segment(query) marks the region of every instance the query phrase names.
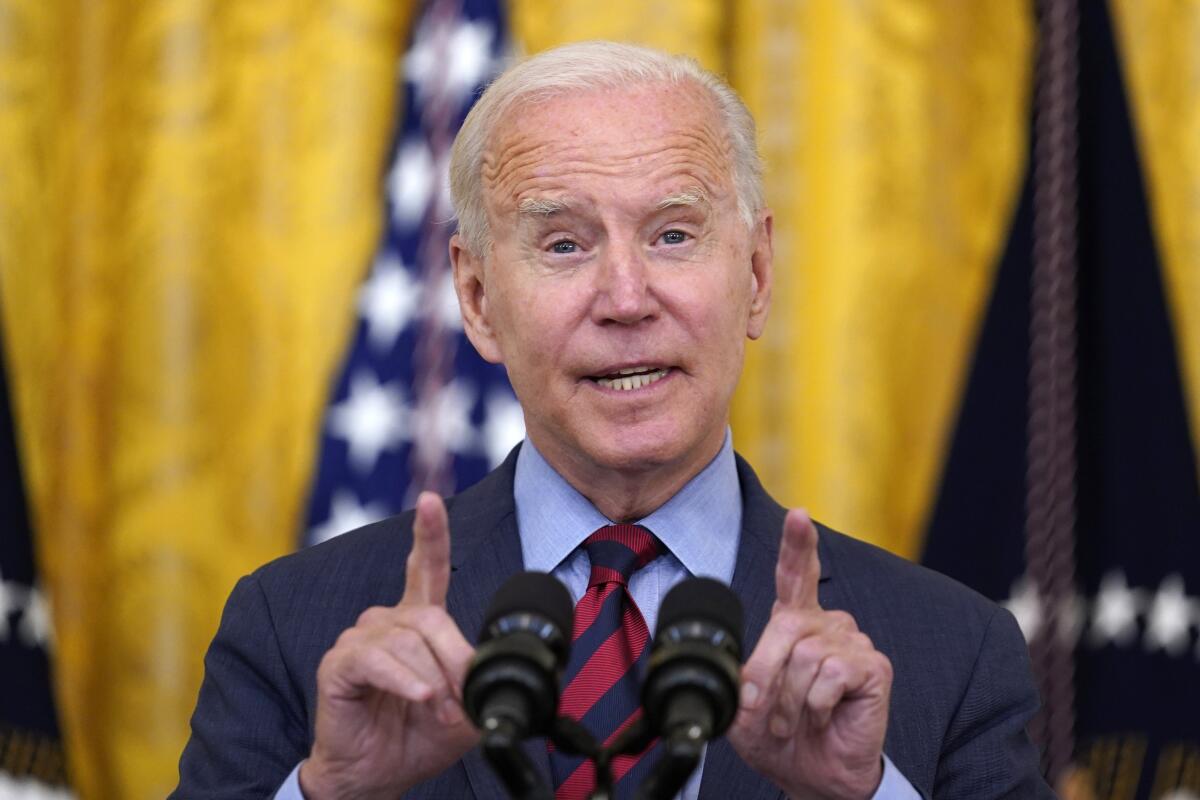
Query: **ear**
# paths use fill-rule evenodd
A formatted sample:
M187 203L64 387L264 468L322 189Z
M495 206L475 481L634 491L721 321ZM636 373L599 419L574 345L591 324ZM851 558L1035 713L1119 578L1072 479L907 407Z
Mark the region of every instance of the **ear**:
M474 347L485 360L492 363L503 363L502 351L489 317L489 308L484 270L485 258L472 252L456 232L449 240L449 253L455 287L466 334Z
M754 232L754 249L751 255L751 300L747 331L747 336L751 339L759 338L764 330L769 308L773 275L773 216L769 210L763 210Z

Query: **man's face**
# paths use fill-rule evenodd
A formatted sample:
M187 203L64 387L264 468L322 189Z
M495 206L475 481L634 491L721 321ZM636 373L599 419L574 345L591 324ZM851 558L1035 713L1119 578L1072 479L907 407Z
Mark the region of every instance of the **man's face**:
M770 216L763 212L750 230L739 216L730 167L731 151L711 98L697 86L656 85L562 95L536 103L520 103L503 118L491 137L482 168L484 198L494 246L481 260L452 243L457 283L468 334L485 359L503 363L524 409L528 436L555 467L569 475L581 476L614 470L633 475L665 467L695 474L716 454L724 435L732 394L742 366L745 339L758 337L765 321L770 287Z

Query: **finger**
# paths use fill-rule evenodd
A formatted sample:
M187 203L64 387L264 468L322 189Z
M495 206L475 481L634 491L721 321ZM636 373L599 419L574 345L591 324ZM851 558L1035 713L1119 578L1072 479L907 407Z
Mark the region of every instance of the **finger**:
M783 672L793 647L798 640L810 635L818 629L820 620L814 615L789 609L778 609L772 615L755 649L742 668L742 683L740 706L747 716L757 716L771 710L776 705Z
M433 690L424 679L382 647L360 646L345 648L339 652L331 651L318 670L318 685L325 687L325 693L332 699L359 699L369 690L382 691L413 702L424 702L433 696Z
M405 625L418 632L431 652L438 668L451 688L451 693L458 698L461 694L461 688L475 651L463 635L455 622L443 608L432 606L401 609L401 619Z
M777 603L784 607L799 609L809 609L820 608L817 594L820 575L820 565L817 550L817 531L806 511L798 509L788 511L785 521L776 570Z
M793 735L807 714L806 703L813 683L830 648L828 641L823 636L815 635L799 640L792 648L784 673L777 710L771 715L770 730L775 737L786 738Z
M408 605L435 605L444 607L449 584L450 570L450 543L448 519L444 503L436 493L426 491L419 495L416 506L413 530L413 545L407 560L405 593L400 603Z
M833 656L823 661L809 688L805 701L806 711L812 722L813 728L822 729L828 725L834 710L846 695L851 694L862 686L865 680L865 671L858 661L840 656Z

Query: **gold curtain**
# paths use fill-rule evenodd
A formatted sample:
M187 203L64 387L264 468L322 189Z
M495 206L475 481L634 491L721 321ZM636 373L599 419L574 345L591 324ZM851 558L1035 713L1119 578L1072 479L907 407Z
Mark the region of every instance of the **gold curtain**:
M379 222L380 171L392 126L396 63L410 12L408 4L385 0L106 0L0 0L0 294L23 460L27 466L41 572L53 601L58 697L76 789L89 798L162 798L173 785L207 645L235 578L293 547L314 457L321 405L353 319L353 292L374 248Z
M1149 203L1151 219L1162 270L1166 303L1177 347L1194 452L1200 457L1200 47L1200 3L1165 0L1114 0L1111 5L1116 43L1121 61Z
M763 342L751 347L733 413L735 440L782 502L805 505L820 519L909 557L918 556L984 307L1017 200L1026 159L1033 30L1031 6L1024 0L978 3L891 0L884 2L758 0L735 5L731 74L758 121L767 168L767 195L776 215L776 280L772 313Z

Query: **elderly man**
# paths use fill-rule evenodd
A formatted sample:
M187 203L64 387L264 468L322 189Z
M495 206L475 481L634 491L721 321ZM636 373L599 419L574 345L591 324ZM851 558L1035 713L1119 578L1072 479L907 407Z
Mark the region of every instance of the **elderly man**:
M503 74L475 105L455 144L451 174L460 230L450 243L455 282L468 337L486 360L504 364L524 409L528 439L485 481L446 502L426 492L411 511L267 565L237 585L206 661L206 675L181 765L180 798L277 795L302 797L498 797L504 794L476 748L478 734L464 715L460 690L487 601L503 579L522 568L552 571L579 603L562 704L604 741L637 719L637 674L663 593L688 574L730 582L747 609L747 650L739 709L728 737L712 742L683 797L1049 797L1024 727L1037 704L1021 636L1010 614L946 579L813 523L804 512L780 508L731 449L727 418L747 339L759 337L766 321L772 280L772 216L763 203L752 119L729 87L688 60L625 45L588 42L535 56ZM559 797L585 797L594 779L590 767L538 743L534 760ZM618 796L629 796L657 755L653 749L617 762Z

